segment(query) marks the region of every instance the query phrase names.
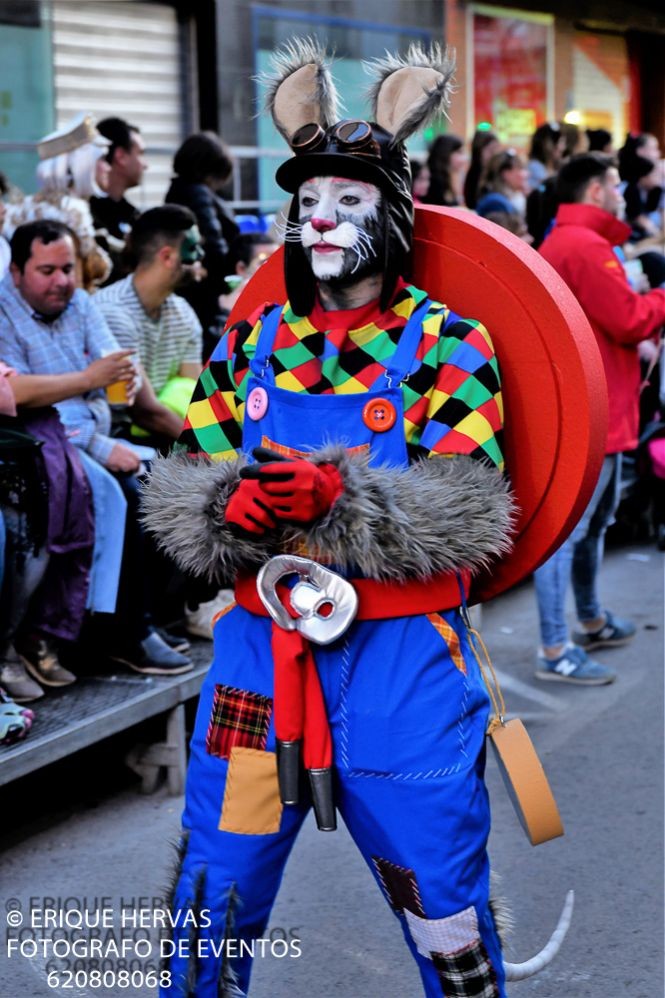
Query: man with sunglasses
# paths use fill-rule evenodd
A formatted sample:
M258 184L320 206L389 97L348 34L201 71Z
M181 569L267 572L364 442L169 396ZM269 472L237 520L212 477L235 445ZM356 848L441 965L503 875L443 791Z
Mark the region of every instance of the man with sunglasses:
M254 943L264 930L288 854L311 805L320 830L333 831L338 810L400 921L428 994L504 996L504 970L489 895L486 843L490 818L482 773L488 698L463 619L471 572L508 549L513 506L501 473L501 391L490 335L478 322L463 319L406 281L414 212L405 139L424 117L412 112L431 88L444 95L451 66L418 69L400 105L401 61L386 66L375 96L374 121L336 121L331 108L316 111L310 81L324 70L312 55L272 84L269 107L295 154L277 170L277 182L294 197L285 229L286 304L265 303L229 329L199 379L181 438L190 455L157 463L145 503L147 523L184 568L220 581L235 579L236 602L215 622L215 659L202 691L189 771L182 854L174 905L209 909L210 926L198 925L194 944L177 930L163 995L246 993ZM211 957L210 943L232 937L247 944L241 955ZM207 956L193 965L199 943Z

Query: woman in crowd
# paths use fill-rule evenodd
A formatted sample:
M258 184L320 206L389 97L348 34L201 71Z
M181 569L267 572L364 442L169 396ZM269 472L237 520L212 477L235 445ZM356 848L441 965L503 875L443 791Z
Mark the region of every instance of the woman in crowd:
M227 290L224 279L230 272L229 245L240 231L230 210L219 195L231 177L233 164L230 152L222 140L215 133L207 131L190 135L176 152L173 163L174 177L166 196L166 203L174 203L190 208L196 216L199 230L203 241L204 257L202 262L206 275L202 280L184 287L181 292L196 312L204 330L204 354L206 358L214 347L221 331L218 327L218 296Z
M468 159L462 139L455 135L449 134L438 136L431 145L428 160L430 175L429 191L423 201L428 204L448 206L458 206L463 204L463 181Z
M414 203L422 203L427 196L429 191L431 179L428 164L414 159L410 160L411 174L411 185Z
M624 194L626 205L626 220L633 227L633 240L651 237L662 237L663 231L656 214L662 199L662 171L660 167L660 148L656 137L647 133L635 135L629 134L624 145L619 152L619 170L621 178L626 184Z
M464 202L468 208L475 209L478 200L481 177L489 161L494 154L500 151L501 145L499 138L495 133L489 130L477 129L471 143L471 162L465 178L463 191L464 195Z
M587 129L586 132L589 144L588 151L593 152L600 152L607 155L615 155L615 151L612 136L610 132L602 128L596 129Z
M561 163L565 146L565 140L558 122L549 122L538 127L532 137L528 165L528 190L531 191L537 188L549 177L557 173Z
M476 207L477 213L484 217L493 212L505 212L516 215L521 219L525 219L527 170L523 161L514 149L508 149L491 157L481 181L481 195Z
M574 123L564 122L560 123L561 134L563 137L563 149L562 160L567 160L573 156L583 154L589 151L589 139L587 132Z

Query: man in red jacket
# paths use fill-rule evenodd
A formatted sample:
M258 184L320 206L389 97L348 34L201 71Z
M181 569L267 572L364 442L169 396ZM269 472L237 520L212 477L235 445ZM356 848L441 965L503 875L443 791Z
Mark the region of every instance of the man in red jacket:
M632 290L613 248L627 241L631 228L618 219L623 210L619 174L611 158L594 152L574 157L561 169L557 181L557 196L560 205L553 229L540 248L541 255L555 268L577 297L594 331L604 365L609 395L609 425L605 458L595 492L581 520L565 544L535 573L542 645L536 674L539 679L598 686L615 681L615 672L587 657L588 650L625 644L635 634L635 625L602 608L597 591L597 576L603 550L604 535L618 504L622 452L637 447L640 373L637 345L644 339L658 338L665 319L665 291L660 289L641 295ZM565 598L571 572L579 627L570 643L565 620Z

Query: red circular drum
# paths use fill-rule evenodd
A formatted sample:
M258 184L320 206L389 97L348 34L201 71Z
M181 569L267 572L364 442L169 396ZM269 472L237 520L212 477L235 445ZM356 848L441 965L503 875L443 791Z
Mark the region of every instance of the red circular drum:
M416 208L412 282L465 318L479 319L491 333L502 376L505 424L504 448L507 472L520 509L514 548L510 555L474 581L472 601L487 600L523 579L563 542L581 515L595 486L604 454L607 425L607 393L602 363L592 330L569 288L540 255L511 233L465 210L423 206ZM281 250L260 267L236 304L230 319L235 322L266 301L285 301Z

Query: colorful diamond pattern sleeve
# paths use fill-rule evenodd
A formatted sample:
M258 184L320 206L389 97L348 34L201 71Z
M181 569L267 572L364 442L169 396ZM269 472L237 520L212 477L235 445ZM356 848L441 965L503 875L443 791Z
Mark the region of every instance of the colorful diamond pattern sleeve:
M489 333L478 321L461 319L440 303L432 303L423 325L423 333L414 369L403 386L405 436L411 457L464 454L503 466L501 443L503 412L498 368ZM366 393L385 370L409 316L423 298L425 293L406 285L398 293L390 309L383 313L362 313L359 328L348 328L348 321L322 329L325 320L340 322L339 313L316 312L309 318L295 316L286 305L271 359L277 387L295 392L315 394ZM249 319L232 327L224 336L201 375L189 407L181 441L189 453L205 453L216 461L235 459L240 449L250 361L254 354L261 327L262 306Z

